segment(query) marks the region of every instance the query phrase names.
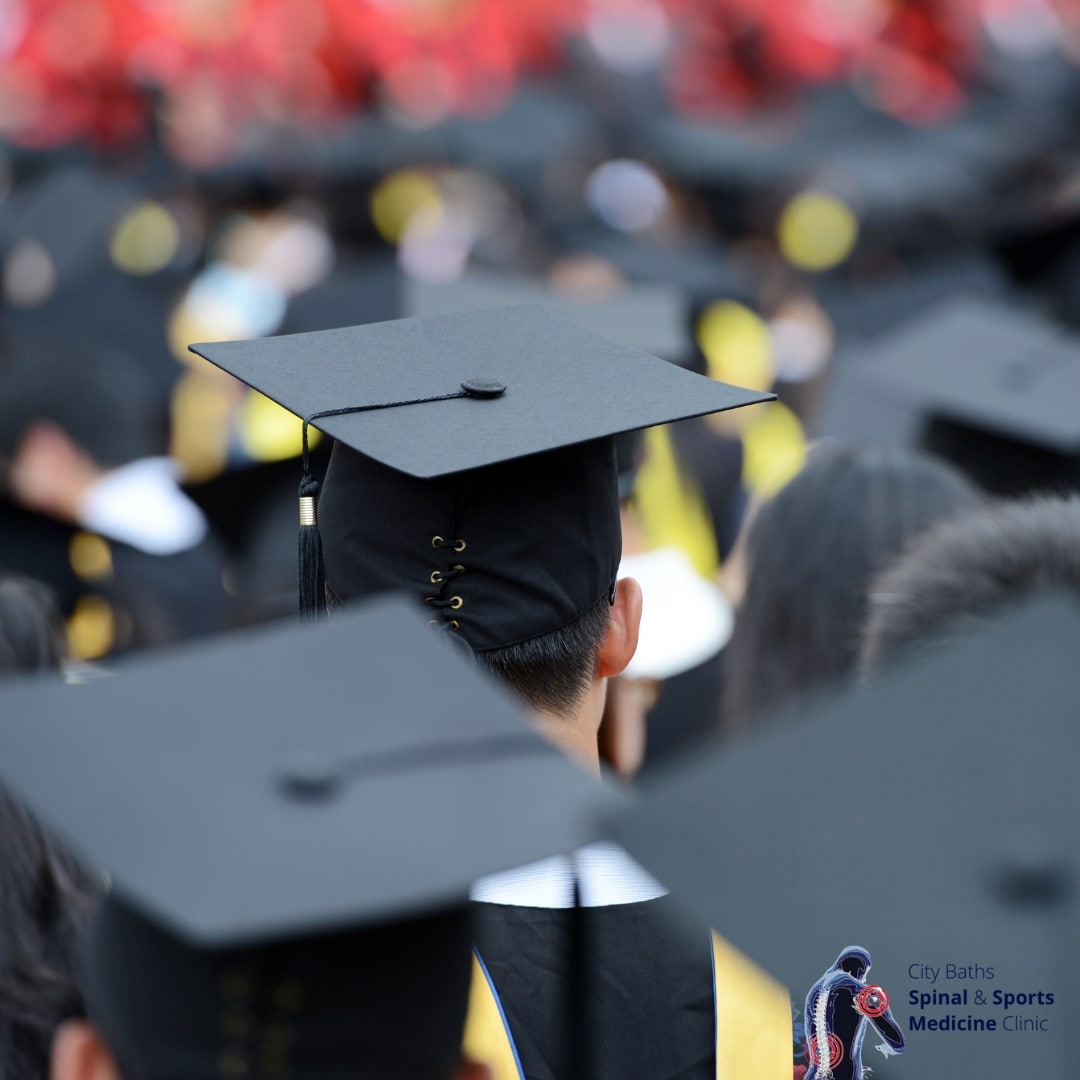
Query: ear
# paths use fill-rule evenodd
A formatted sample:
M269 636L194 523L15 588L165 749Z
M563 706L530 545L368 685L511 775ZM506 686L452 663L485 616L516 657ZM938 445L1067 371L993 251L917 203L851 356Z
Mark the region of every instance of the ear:
M637 646L642 608L642 595L640 585L633 578L624 578L617 581L614 603L611 608L606 630L597 654L597 675L601 678L609 678L621 674L633 656Z
M83 1020L69 1020L60 1026L53 1039L50 1067L50 1080L122 1080L111 1053L100 1035L92 1025Z
M494 1075L490 1068L486 1065L474 1062L462 1062L458 1068L454 1075L453 1080L494 1080Z

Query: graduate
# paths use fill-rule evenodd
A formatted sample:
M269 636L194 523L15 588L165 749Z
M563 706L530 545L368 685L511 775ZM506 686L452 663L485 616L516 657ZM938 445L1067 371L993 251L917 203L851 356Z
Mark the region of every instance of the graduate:
M496 675L530 706L537 727L599 776L598 732L608 679L624 670L636 646L642 595L635 581L618 578L621 538L614 435L629 430L754 403L770 396L727 386L591 334L538 305L430 316L263 340L195 345L195 350L336 439L324 481L306 472L301 484L301 615L313 619L380 593L405 590L434 626ZM484 994L502 1029L485 1037L501 1047L499 1079L553 1080L575 1074L598 1080L790 1076L791 1011L787 994L708 929L686 927L662 887L614 846L596 846L480 881L473 890ZM496 817L517 817L521 808L513 794L490 807ZM576 1023L588 1034L587 1047L574 1037Z

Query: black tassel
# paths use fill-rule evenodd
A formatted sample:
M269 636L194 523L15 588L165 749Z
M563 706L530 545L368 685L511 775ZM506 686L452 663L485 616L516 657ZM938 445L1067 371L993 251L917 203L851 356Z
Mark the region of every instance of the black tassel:
M299 489L300 504L299 553L299 614L301 622L312 622L326 618L325 580L321 539L317 524L316 511L319 483L313 476L305 475L301 481Z

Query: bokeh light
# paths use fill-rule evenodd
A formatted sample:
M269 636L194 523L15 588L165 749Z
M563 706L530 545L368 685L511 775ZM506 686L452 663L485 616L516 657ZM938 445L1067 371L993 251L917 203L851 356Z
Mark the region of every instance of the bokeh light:
M790 263L800 269L815 272L831 269L846 260L855 247L858 237L858 220L852 208L836 196L820 191L804 191L793 197L782 210L778 224L778 240L781 252Z
M207 362L201 361L203 367L186 372L177 382L171 396L171 437L170 454L179 464L185 481L197 483L211 479L221 473L228 460L231 418L240 390L235 381L211 369Z
M704 309L697 323L697 341L706 359L708 376L720 381L758 390L770 390L775 377L769 328L761 317L744 305L730 300L714 302Z
M176 256L180 245L180 229L174 217L164 205L145 199L130 210L117 225L111 240L110 255L115 265L125 272L137 275L153 274L167 267Z
M383 179L376 188L371 199L372 220L379 233L388 243L398 244L414 216L424 210L423 226L433 230L438 227L442 211L442 197L438 186L432 178L423 172L409 169L396 172Z
M638 74L659 68L667 55L672 43L672 31L669 19L663 5L656 0L591 0L586 17L585 31L587 39L599 58L609 67L623 74Z
M96 534L79 531L74 534L69 543L69 562L74 573L84 581L97 581L109 578L113 575L113 563L110 545L104 538Z
M86 594L78 599L66 623L68 649L72 657L78 660L93 660L101 658L112 649L116 639L116 621L113 608L105 598L95 594Z
M637 160L617 159L606 162L593 171L586 183L586 199L593 211L609 225L622 231L635 232L647 229L658 224L669 210L670 202L664 183L652 168Z
M42 244L34 240L27 240L17 244L5 260L3 268L3 290L6 301L16 307L29 308L39 306L45 302L55 289L57 281L57 268L52 256Z
M742 429L743 453L743 483L752 494L761 498L770 498L800 471L806 460L808 444L804 429L797 415L780 401L758 404L751 409L740 410L748 415Z
M835 343L835 332L831 321L821 305L809 297L788 300L773 314L768 323L774 365L777 379L789 382L801 382L814 378L822 372L831 358Z
M241 449L253 461L270 462L298 457L302 450L302 420L262 394L255 391L248 391L245 395L237 417L237 424ZM313 427L309 427L309 446L313 447L318 444L321 434Z

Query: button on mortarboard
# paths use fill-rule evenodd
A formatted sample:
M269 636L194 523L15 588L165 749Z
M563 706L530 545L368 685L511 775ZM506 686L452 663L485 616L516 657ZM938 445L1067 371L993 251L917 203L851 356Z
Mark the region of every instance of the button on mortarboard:
M504 384L494 379L473 378L462 382L461 387L469 397L488 399L499 397L505 392L506 388Z
M1075 656L1080 620L1076 605L1043 598L873 685L817 706L787 726L777 725L736 747L698 759L657 782L615 827L616 837L660 879L795 992L810 988L840 949L855 943L873 955L873 978L888 991L908 1042L903 1057L881 1066L894 1076L1068 1075L1071 1046L1066 1011L1076 992L1077 789L1074 764L1080 754L1080 691Z

